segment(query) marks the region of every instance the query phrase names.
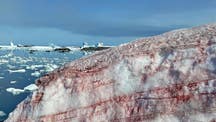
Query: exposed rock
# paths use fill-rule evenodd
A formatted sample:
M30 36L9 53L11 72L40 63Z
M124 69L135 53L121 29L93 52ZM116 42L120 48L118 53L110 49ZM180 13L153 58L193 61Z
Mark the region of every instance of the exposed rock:
M87 47L81 48L81 51L99 51L104 50L109 48L111 47L106 46L108 47Z
M65 52L69 52L72 51L68 48L66 47L60 47L62 48L57 48L53 50L56 51L63 53Z
M33 94L17 106L6 121L9 122L24 122L39 121L48 122L89 121L95 122L100 121L129 121L133 122L138 121L189 121L216 121L216 30L216 23L188 29L184 29L173 31L157 36L140 39L130 43L98 52L94 54L72 62L37 80L36 83L39 87L38 91Z

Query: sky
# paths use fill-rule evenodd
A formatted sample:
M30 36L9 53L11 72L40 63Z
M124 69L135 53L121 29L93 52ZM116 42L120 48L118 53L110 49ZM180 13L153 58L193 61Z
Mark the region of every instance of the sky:
M44 45L50 44L52 43L60 45L77 45L87 42L91 43L96 42L103 42L106 44L118 44L130 41L138 38L160 34L174 29L191 27L203 24L216 22L216 0L33 0L0 0L0 44L8 44L11 40L15 43L27 44Z

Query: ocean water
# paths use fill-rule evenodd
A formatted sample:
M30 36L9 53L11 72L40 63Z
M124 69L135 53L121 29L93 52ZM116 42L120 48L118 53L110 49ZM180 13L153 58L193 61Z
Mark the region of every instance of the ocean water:
M27 86L31 84L34 84L34 81L39 77L43 75L68 62L70 62L76 59L80 58L85 55L84 52L78 51L74 51L66 53L52 52L44 52L40 51L32 53L30 53L26 50L0 50L0 121L1 121L5 120L8 116L9 113L13 111L16 107L16 105L25 99L31 93L30 91L26 91L22 93L12 93L7 91L8 88L22 89Z

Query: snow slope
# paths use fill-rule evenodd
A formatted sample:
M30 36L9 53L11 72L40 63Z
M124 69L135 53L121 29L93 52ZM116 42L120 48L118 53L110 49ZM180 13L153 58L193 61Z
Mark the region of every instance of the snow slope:
M136 40L130 43L98 52L86 57L77 60L67 64L63 67L57 69L49 74L42 77L35 82L39 89L17 106L17 108L9 116L6 122L16 121L29 122L39 121L52 122L57 122L62 121L66 122L73 121L90 121L94 122L105 121L170 121L174 122L187 121L216 121L216 23L193 28L177 30L160 35Z

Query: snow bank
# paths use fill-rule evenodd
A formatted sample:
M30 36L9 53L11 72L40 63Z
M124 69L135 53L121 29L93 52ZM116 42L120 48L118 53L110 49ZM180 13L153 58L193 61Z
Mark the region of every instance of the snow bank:
M215 47L207 48L212 45L216 45L216 36L216 24L212 24L186 30L174 31L158 36L143 39L114 48L99 52L67 64L63 67L41 78L36 81L39 89L18 106L6 121L8 122L21 120L25 121L51 121L55 122L68 121L92 121L96 122L103 121L115 121L119 122L128 121L134 122L138 121L161 122L177 122L215 121L216 119L215 115L216 101L215 93L216 79L216 51Z

